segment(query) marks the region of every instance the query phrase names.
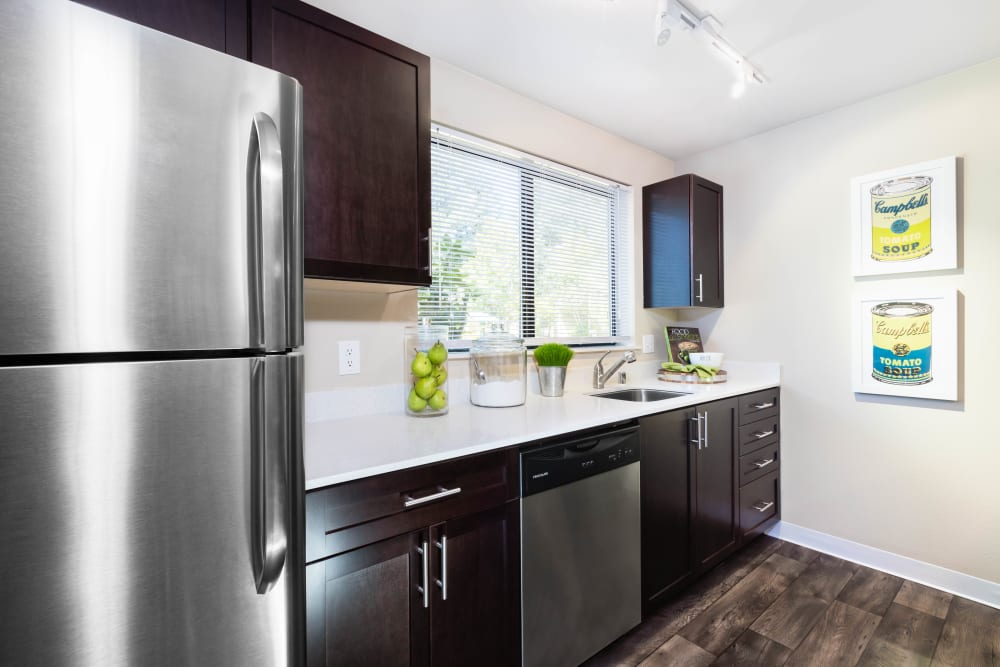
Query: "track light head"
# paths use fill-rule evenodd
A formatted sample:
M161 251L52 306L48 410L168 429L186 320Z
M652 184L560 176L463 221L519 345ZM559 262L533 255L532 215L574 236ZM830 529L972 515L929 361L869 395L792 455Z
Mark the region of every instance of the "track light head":
M673 29L690 30L697 28L701 21L691 11L678 0L658 0L657 11L654 22L654 35L657 46L663 46L670 38Z

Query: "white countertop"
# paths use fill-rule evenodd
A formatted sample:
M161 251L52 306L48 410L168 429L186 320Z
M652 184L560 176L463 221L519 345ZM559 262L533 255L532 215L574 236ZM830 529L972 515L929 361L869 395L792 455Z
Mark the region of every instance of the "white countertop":
M529 387L526 404L510 408L484 408L471 405L468 400L468 385L460 382L451 387L452 403L446 416L414 417L404 414L402 389L392 411L344 418L327 418L316 408L324 402L317 396L307 396L307 418L304 435L304 459L306 486L309 490L383 473L526 443L562 434L778 386L780 382L780 366L772 363L725 363L729 378L727 382L713 385L692 385L659 381L655 376L657 363L634 364L633 379L626 385L611 384L600 392L580 385L568 386L563 396L556 399L537 395L537 383ZM624 387L644 387L673 391L690 392L690 396L646 403L639 403L595 397L589 394L614 391Z

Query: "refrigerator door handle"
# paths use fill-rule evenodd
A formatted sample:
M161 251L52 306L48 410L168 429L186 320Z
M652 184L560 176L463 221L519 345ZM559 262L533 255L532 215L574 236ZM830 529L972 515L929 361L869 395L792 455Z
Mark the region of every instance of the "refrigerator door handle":
M247 185L248 253L251 348L262 348L266 351L282 351L286 349L285 264L285 249L282 153L278 130L272 118L263 112L257 112L252 120L247 163Z
M252 415L251 423L252 457L251 485L252 557L255 584L258 594L266 594L278 580L284 564L288 545L287 512L288 485L285 444L288 438L288 377L286 359L281 357L252 359L251 391Z

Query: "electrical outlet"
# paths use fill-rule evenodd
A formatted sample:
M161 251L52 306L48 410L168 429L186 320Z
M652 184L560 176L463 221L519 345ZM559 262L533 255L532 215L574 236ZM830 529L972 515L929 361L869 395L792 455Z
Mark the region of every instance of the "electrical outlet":
M339 341L339 375L359 374L361 370L360 357L360 342L355 340L348 341Z
M642 336L642 353L654 353L654 336L651 334L647 334Z

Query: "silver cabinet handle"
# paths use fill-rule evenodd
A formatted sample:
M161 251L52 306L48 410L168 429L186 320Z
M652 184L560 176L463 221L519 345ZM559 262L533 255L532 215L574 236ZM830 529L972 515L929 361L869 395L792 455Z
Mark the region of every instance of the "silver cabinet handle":
M423 541L421 547L417 547L416 550L421 556L421 569L422 575L421 584L417 586L417 591L422 594L423 599L422 602L424 608L429 607L429 587L427 584L429 576L428 555L428 541Z
M703 274L698 274L696 281L698 284L698 290L697 299L699 302L703 302Z
M404 495L404 508L408 508L457 494L462 492L461 486L448 489L439 485L439 492L419 498L414 498L408 494Z
M701 414L698 412L696 417L690 417L688 421L696 422L697 426L697 433L696 440L693 441L689 440L689 444L697 444L699 451L702 447L702 425Z
M704 420L704 448L707 449L709 445L709 414L706 409L706 411L703 416Z
M428 229L427 239L428 247L428 262L427 269L429 274L432 279L433 277L433 238L432 229Z
M775 503L768 501L766 502L761 502L752 506L753 509L759 512L764 512L773 506Z
M759 403L751 404L751 408L758 410L773 407L775 403L771 402L764 403Z
M436 583L441 590L441 597L442 601L447 601L447 536L442 534L440 541L435 541L435 546L437 546L441 552L441 579L436 579Z
M760 439L773 435L775 432L772 428L772 430L757 432L751 433L755 438Z
M769 458L771 459L766 459L754 462L753 463L754 466L759 469L763 468L769 465L774 462L774 458Z

